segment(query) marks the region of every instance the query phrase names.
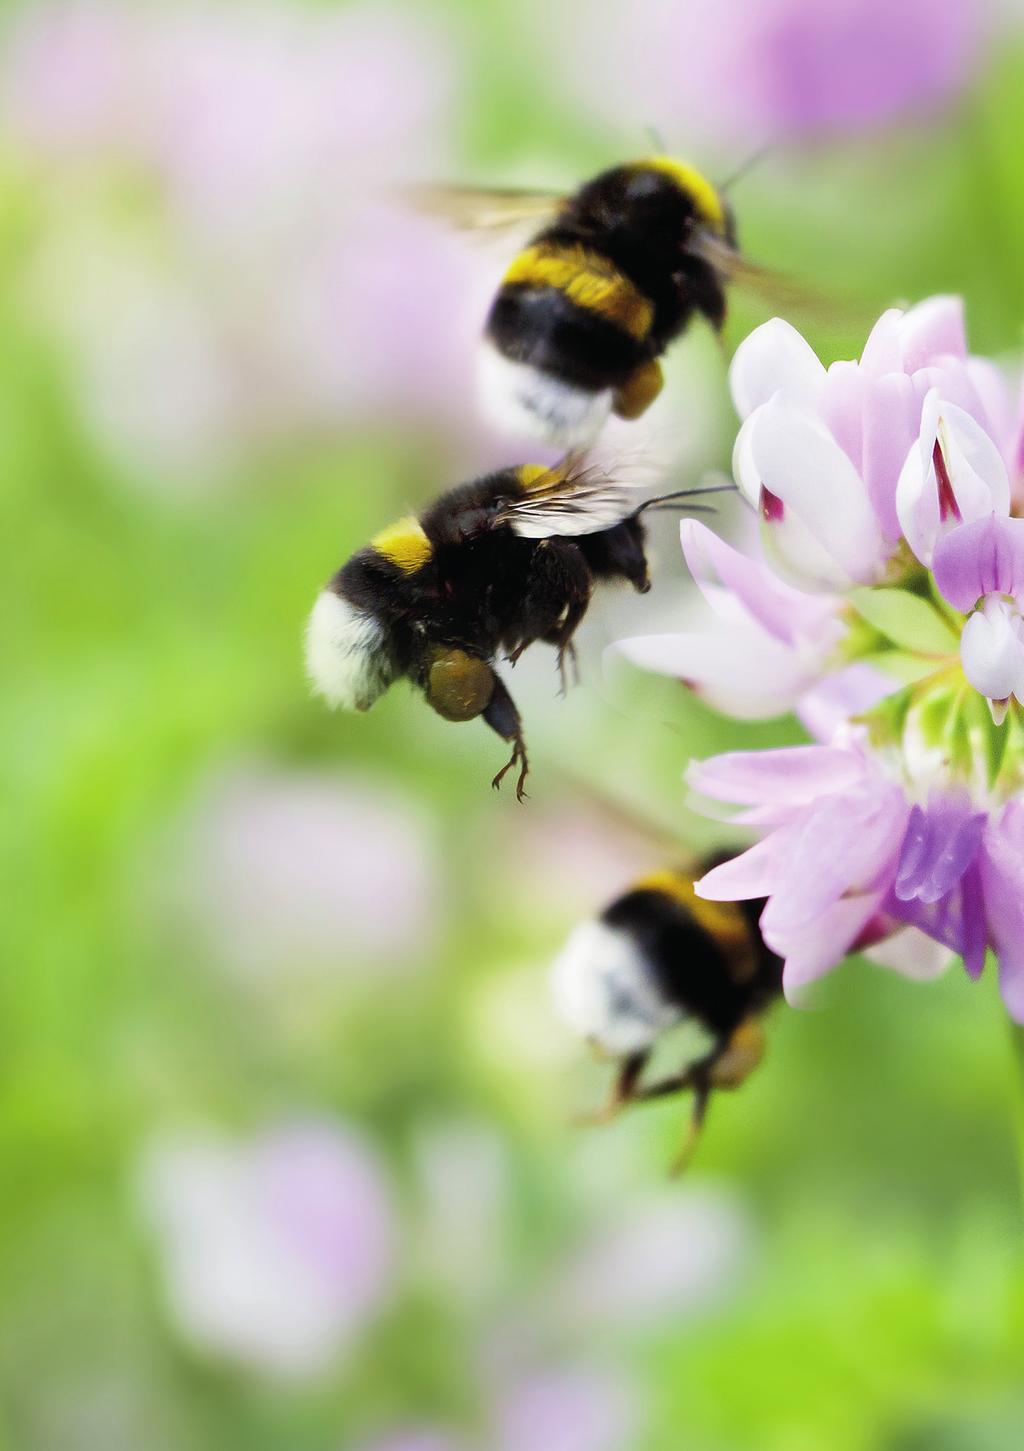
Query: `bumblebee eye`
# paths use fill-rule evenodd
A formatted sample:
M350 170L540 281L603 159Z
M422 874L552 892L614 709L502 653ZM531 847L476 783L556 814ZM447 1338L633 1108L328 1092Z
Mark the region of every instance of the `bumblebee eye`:
M494 676L489 665L483 660L460 649L451 649L439 653L429 667L424 688L427 701L438 714L450 721L467 721L481 714L489 705L494 689Z

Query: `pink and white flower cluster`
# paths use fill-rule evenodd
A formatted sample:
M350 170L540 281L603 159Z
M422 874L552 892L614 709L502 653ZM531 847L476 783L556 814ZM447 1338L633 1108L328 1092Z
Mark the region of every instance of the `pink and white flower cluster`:
M960 300L938 296L906 312L889 311L875 325L860 360L823 365L797 331L777 318L755 331L738 349L730 377L741 424L733 456L737 487L758 513L763 558L750 558L692 519L682 524L683 553L708 606L707 625L689 633L622 642L636 663L683 678L716 707L750 719L795 711L820 744L729 754L690 766L689 781L699 794L741 808L736 821L761 833L755 847L705 876L698 889L710 899L767 898L761 922L766 941L786 959L786 993L792 997L854 949L876 949L883 960L921 977L952 952L978 977L988 948L998 957L1003 996L1012 1015L1024 1021L1024 680L1024 520L1015 516L1021 434L1007 379L990 361L968 355Z

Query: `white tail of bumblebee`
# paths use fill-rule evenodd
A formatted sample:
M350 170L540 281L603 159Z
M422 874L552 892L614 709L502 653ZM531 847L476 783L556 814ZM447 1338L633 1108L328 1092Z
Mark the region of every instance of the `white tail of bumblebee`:
M521 440L532 439L556 448L571 449L586 447L598 436L611 414L613 395L611 388L596 392L575 387L532 365L508 359L486 341L481 347L478 363L478 389L481 410L488 421L504 436Z
M646 964L639 944L628 934L593 918L577 925L552 966L551 989L556 1012L571 1031L611 1056L622 1056L651 1048L662 1032L678 1024L684 1015L679 1007L665 999Z
M335 708L363 711L369 708L395 678L384 628L371 614L358 610L333 591L324 589L317 598L307 624L305 639L305 656L307 675L315 692Z

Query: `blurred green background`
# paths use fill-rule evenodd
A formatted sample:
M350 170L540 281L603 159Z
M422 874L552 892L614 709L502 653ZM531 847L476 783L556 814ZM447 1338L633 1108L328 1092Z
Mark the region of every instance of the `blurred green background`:
M509 451L479 431L464 376L481 305L503 262L382 210L375 188L409 175L558 186L647 148L646 126L721 177L766 139L777 144L734 194L746 249L835 300L799 324L826 358L855 355L879 310L941 289L964 293L973 347L1014 360L1024 320L1024 51L1013 7L935 6L894 44L892 97L819 116L799 65L757 111L742 77L777 65L755 7L724 7L733 54L701 102L698 36L666 37L673 6L387 3L89 4L4 6L0 207L0 490L4 493L0 1041L0 1445L15 1451L193 1448L623 1451L1010 1451L1024 1433L1024 1282L1014 1061L994 987L954 975L925 989L858 962L831 977L816 1013L775 1012L767 1065L739 1095L715 1103L696 1165L681 1183L665 1179L684 1108L669 1102L592 1133L568 1125L604 1092L606 1072L553 1021L545 968L572 925L665 853L656 831L699 851L713 830L687 813L681 771L692 754L800 738L791 720L753 728L722 720L667 682L603 680L602 645L672 616L686 583L669 524L657 538L658 586L651 597L604 600L585 629L583 686L561 701L549 654L515 672L534 765L528 804L487 787L503 752L482 725L447 726L399 687L363 718L333 716L308 696L300 663L303 620L322 580L380 525ZM697 332L674 352L662 420L680 433L684 475L729 464L728 354L767 308L737 297L723 349ZM913 87L925 30L948 22L954 61ZM785 55L812 69L820 50L789 32ZM848 22L875 31L881 7L845 2ZM689 25L714 25L714 8L676 6ZM772 3L791 28L815 11ZM857 88L857 47L840 37Z

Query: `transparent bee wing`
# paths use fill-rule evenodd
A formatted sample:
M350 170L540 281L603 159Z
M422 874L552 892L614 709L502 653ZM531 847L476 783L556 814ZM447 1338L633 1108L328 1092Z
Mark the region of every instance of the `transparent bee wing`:
M711 265L723 280L782 309L794 308L806 315L835 318L836 302L812 287L775 270L753 262L732 246L721 236L705 228L697 228L693 236L691 250Z
M508 524L522 538L577 537L606 530L636 514L648 505L720 490L699 488L650 499L651 491L664 476L663 470L645 457L624 455L607 460L591 455L571 454L532 481L526 493L509 504L496 518L495 524ZM701 505L684 505L700 513Z
M461 230L494 234L529 227L540 227L557 213L566 198L558 193L512 189L485 189L453 185L425 185L409 189L405 195L418 210L446 221Z

